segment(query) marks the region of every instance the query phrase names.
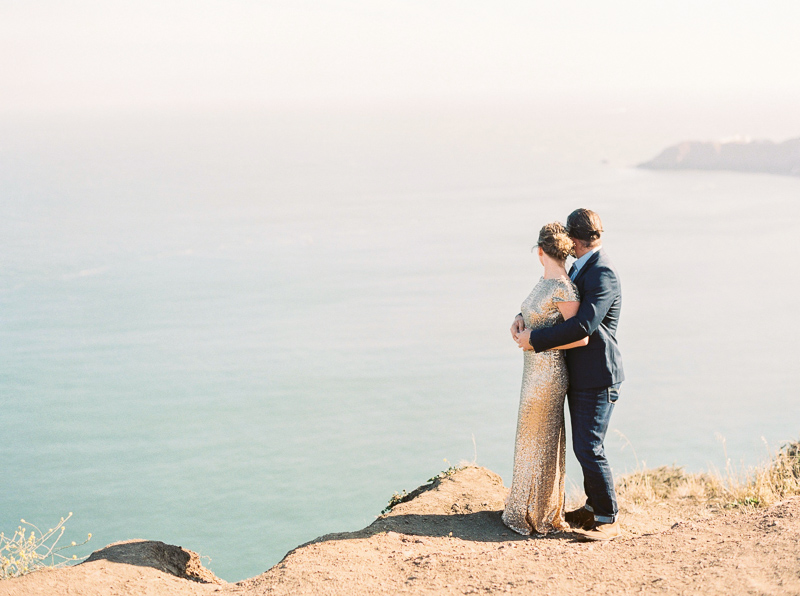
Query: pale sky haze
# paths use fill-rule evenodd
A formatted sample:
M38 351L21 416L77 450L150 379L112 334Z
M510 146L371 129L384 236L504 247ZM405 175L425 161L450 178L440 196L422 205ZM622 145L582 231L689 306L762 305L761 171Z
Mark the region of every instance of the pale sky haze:
M547 100L594 97L622 100L639 97L750 98L760 101L800 99L800 1L766 0L760 2L677 0L664 2L622 0L545 2L531 1L480 2L472 0L303 0L251 1L175 0L132 2L104 1L15 1L0 1L0 111L198 105L324 103L329 102Z

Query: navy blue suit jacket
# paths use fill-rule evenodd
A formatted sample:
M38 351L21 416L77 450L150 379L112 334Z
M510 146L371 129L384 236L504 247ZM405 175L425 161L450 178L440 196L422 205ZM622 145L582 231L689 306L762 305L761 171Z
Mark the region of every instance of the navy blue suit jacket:
M546 351L560 345L565 345L589 337L589 345L565 350L571 388L582 389L606 387L624 380L621 356L615 335L621 310L621 285L616 270L604 251L600 248L581 268L574 281L580 293L581 302L577 315L555 326L533 330L530 337L531 346L538 352Z

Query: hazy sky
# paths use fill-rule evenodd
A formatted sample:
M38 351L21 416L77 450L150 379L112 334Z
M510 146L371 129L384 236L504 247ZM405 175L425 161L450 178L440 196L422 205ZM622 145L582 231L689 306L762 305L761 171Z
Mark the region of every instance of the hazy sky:
M760 101L800 97L800 3L796 0L737 1L733 0L571 0L542 2L531 0L317 0L256 1L160 0L156 2L0 0L0 109L208 104L402 100L463 100L650 96L664 94L725 97L752 96Z

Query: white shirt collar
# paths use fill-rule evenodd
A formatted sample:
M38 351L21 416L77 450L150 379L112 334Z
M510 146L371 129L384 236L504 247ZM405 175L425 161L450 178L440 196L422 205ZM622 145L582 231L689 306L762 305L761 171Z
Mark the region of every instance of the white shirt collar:
M597 245L599 246L593 248L588 252L574 262L574 265L576 269L576 274L586 263L591 257L593 255L602 248L602 245Z

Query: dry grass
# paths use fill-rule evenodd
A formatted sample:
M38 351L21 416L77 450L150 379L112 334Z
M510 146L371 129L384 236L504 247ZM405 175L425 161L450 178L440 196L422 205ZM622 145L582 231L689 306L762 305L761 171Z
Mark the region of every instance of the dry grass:
M621 506L631 507L660 501L678 499L687 499L708 503L718 500L724 489L718 478L707 474L689 474L683 468L675 466L663 466L653 469L641 469L620 478L616 487L618 499Z
M792 442L785 445L775 454L767 465L742 472L735 471L728 460L724 477L724 495L726 507L751 506L755 507L769 505L794 495L800 495L800 442Z
M644 504L667 500L684 499L696 501L715 508L760 507L769 505L794 495L800 495L800 442L793 442L783 446L766 465L741 471L735 470L728 461L724 474L719 472L693 474L685 472L682 467L664 466L653 469L640 469L619 479L617 486L618 498L621 506L630 509L635 509Z
M73 516L71 511L66 518L62 517L58 524L44 532L35 525L22 519L21 524L12 536L7 536L0 531L0 580L21 576L44 567L57 567L78 559L77 555L67 556L61 552L85 544L92 538L90 533L85 541L79 544L75 542L65 546L59 546L59 542L63 536L66 529L64 524Z

